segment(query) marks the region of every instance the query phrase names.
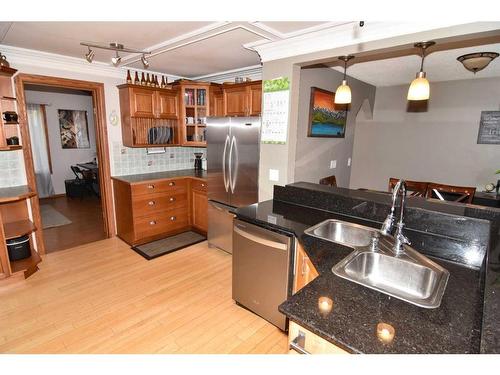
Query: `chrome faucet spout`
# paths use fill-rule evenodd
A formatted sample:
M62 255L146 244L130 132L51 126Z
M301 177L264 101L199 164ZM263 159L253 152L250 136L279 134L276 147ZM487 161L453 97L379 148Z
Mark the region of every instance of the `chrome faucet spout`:
M392 204L390 212L382 225L380 232L385 236L391 235L395 221L395 210L397 198L401 192L400 206L400 210L399 219L396 228L394 249L395 255L400 255L404 253L404 244L410 244L409 239L403 234L404 222L404 212L406 200L406 184L404 180L400 179L394 187L392 195Z

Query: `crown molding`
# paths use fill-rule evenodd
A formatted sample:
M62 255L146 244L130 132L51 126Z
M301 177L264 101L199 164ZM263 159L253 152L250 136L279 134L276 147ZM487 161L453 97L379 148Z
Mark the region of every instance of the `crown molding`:
M244 76L249 77L253 79L260 79L262 74L262 67L263 66L259 65L252 66L241 68L224 71L206 75L189 78L195 80L204 80L206 81L220 83L225 81L232 80L237 76Z
M492 31L500 29L500 22L478 22L461 24L456 22L442 22L431 21L423 23L407 22L365 22L365 27L359 27L358 21L341 24L282 40L270 41L264 40L243 45L245 48L254 50L260 55L262 62L270 61L350 46L356 46L360 52L367 49L366 43L388 39L415 35L415 37L443 38L476 33Z
M112 78L118 78L123 80L126 76L126 71L130 69L134 71L156 74L166 76L172 80L175 80L183 77L171 74L142 69L130 68L125 67L127 66L114 67L102 62L95 62L89 63L83 58L78 58L40 51L4 45L0 44L0 49L4 55L6 55L9 62L13 67L25 65L29 66L44 67L52 69L68 71Z

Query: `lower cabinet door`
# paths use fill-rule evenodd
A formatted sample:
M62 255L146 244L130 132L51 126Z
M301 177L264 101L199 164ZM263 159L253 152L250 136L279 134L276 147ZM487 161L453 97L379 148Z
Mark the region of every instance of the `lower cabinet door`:
M192 225L196 228L202 231L206 232L208 227L208 200L206 192L196 190L192 190Z

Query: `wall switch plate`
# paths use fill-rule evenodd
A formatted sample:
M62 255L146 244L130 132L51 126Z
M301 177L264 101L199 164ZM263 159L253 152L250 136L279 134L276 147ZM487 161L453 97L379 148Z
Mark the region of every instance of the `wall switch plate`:
M170 155L171 160L172 159L174 158L174 154L172 152Z
M349 156L347 164L349 166L351 166L351 159Z
M269 180L271 181L275 181L275 182L279 181L279 170L273 169L269 169Z
M337 161L335 160L331 160L330 163L330 169L335 169L336 167Z

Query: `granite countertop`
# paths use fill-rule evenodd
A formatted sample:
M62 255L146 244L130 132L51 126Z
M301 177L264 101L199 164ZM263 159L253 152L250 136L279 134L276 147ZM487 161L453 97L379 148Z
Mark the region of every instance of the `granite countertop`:
M207 172L204 170L185 169L187 170L181 170L167 171L147 173L137 174L118 176L112 176L112 178L118 180L133 184L162 179L178 178L187 177L194 178L206 180L207 176Z
M373 227L380 227L378 223L337 214L321 210L278 201L268 201L237 209L236 213L239 218L270 229L292 233L298 238L320 275L314 280L279 306L279 310L297 323L350 352L359 353L479 353L481 349L481 332L483 313L483 294L484 274L480 268L467 266L433 257L431 258L450 272L450 278L440 307L436 309L427 309L421 308L338 277L331 272L331 267L352 252L350 248L303 234L305 229L329 218L337 218ZM393 326L395 330L394 340L389 344L384 344L376 337L376 325L383 322ZM318 310L318 297L330 297L333 301L333 310L325 316ZM465 247L471 244L464 241L456 245ZM429 245L424 238L419 244Z

